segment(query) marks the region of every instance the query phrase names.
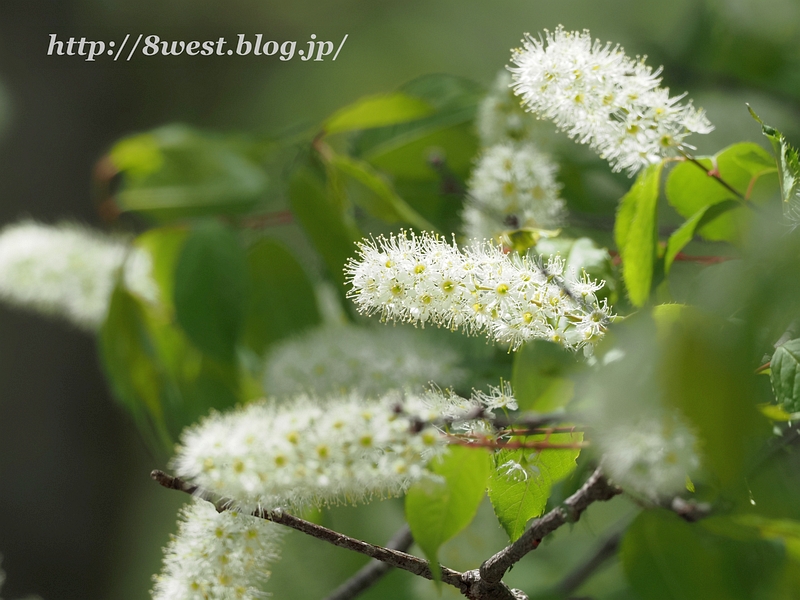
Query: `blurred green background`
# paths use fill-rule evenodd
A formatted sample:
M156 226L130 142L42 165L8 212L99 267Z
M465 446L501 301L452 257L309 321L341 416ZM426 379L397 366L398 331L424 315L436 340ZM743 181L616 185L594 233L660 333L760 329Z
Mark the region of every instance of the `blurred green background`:
M449 72L488 85L526 31L534 34L544 28L590 29L593 36L623 44L629 54L647 54L650 65L664 64L665 83L675 92L688 91L717 127L698 150L713 152L735 141L763 139L743 106L749 101L765 121L779 128L797 143L800 137L800 4L795 0L571 0L559 3L536 0L329 0L261 1L159 0L0 0L0 226L28 216L48 223L67 218L102 226L93 202L92 173L96 162L120 136L172 122L243 134L276 135L308 127L362 95L389 91L418 75ZM128 417L111 401L97 362L93 340L60 324L0 306L0 550L9 579L2 593L10 599L34 592L46 599L145 598L182 498L159 489L148 478L149 469L162 465L148 453ZM305 44L311 34L337 42L347 33L349 37L336 62L281 61L263 57L135 57L128 63L45 55L51 34L119 41L127 34L157 34L168 40L234 39L237 33ZM275 597L321 598L364 561L345 552L291 538L273 579ZM403 517L398 502L385 502L357 514L353 509L336 509L325 516L327 523L376 542L385 541ZM474 568L468 549L477 545L478 558L504 543L498 526L489 531L471 528L442 556L458 568ZM562 559L557 541L517 570L530 579L546 577L548 561ZM395 573L369 597L411 597L394 591L407 576ZM621 519L628 509L624 504L602 519Z

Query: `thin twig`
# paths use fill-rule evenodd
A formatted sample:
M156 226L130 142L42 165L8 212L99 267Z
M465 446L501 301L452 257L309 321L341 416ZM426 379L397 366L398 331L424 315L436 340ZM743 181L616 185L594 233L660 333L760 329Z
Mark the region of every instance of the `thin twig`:
M556 591L562 596L566 597L574 592L586 581L593 575L595 571L599 568L615 555L619 546L625 530L618 530L606 538L594 551L588 558L569 573L564 578L556 587Z
M390 566L400 568L427 579L432 579L433 577L427 561L404 552L375 545L342 534L292 515L281 509L270 510L257 509L249 513L253 516L286 526L339 547L354 551L384 562ZM221 496L159 470L153 470L150 477L164 487L180 491L212 503L219 513L236 507L236 502L232 499ZM459 588L463 587L462 574L457 571L441 566L442 581Z
M329 595L325 600L350 600L379 581L392 567L386 563L373 559L361 569ZM406 552L413 543L413 537L408 525L404 525L387 543L386 548Z
M577 521L584 510L595 501L606 501L621 493L621 489L607 480L599 467L580 489L567 499L562 505L555 508L542 517L534 521L530 527L516 541L485 561L480 568L481 579L486 583L492 583L499 582L507 570L519 561L528 553L536 548L544 537L566 523Z
M734 188L722 178L715 164L711 170L707 169L698 159L692 156L679 147L678 150L684 158L705 172L707 176L711 177L733 194L746 205L753 209L752 204L748 204L746 196Z
M493 439L486 437L474 437L449 435L444 438L448 444L469 447L479 447L495 449L535 449L539 450L554 449L580 449L588 446L588 442L562 443L553 443L546 440L530 441L518 440Z

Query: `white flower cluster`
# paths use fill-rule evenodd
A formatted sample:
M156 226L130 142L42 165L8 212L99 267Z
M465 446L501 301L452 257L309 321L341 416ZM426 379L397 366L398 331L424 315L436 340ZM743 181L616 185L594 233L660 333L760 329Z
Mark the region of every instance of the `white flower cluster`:
M50 315L59 315L87 331L96 331L105 319L112 291L121 270L126 286L133 292L149 300L155 300L158 293L150 274L152 261L149 254L142 250L133 248L123 240L109 237L77 225L48 226L32 222L24 222L6 227L0 234L0 299L17 306L31 308Z
M442 387L457 385L464 379L464 371L458 368L460 357L453 349L420 335L418 331L403 327L381 328L340 325L329 325L311 331L275 346L268 356L264 378L264 388L269 396L283 396L305 392L318 395L353 391L365 396L373 396L392 389L420 389L432 382Z
M604 284L592 281L584 274L580 279L572 272L565 277L563 259L553 256L542 266L533 258L506 255L500 247L486 243L466 247L462 250L439 237L429 234L419 236L403 234L360 243L358 259L351 259L346 268L347 276L352 288L349 293L360 311L368 314L379 313L384 320L430 323L454 329L463 329L469 333L484 333L489 337L514 349L530 339L551 340L572 349L584 348L587 354L604 333L611 316L607 303L598 301L595 294Z
M152 595L153 600L253 600L269 596L260 589L270 575L268 567L278 559L284 528L268 521L244 514L229 511L217 512L213 505L202 500L195 500L181 510L179 529L166 548L162 573L154 578L155 583Z
M505 69L498 74L492 87L480 105L476 119L477 130L482 146L490 146L500 143L511 141L526 141L530 139L538 124L535 118L523 108L519 99L512 89L512 75Z
M548 155L539 150L533 143L507 143L495 145L483 151L470 178L463 216L465 237L477 239L495 239L505 231L526 228L549 229L559 226L564 214L564 203L559 194L561 185L556 181L557 166Z
M606 423L599 427L593 439L603 456L602 465L609 477L625 489L638 492L654 498L665 497L685 490L688 475L699 468L699 460L694 450L696 443L695 437L689 429L676 419L654 418L644 418L637 421L616 424Z
M588 31L570 32L560 26L553 32L546 31L544 40L525 35L522 48L514 51L512 61L517 66L509 68L513 75L515 92L521 96L527 108L541 117L552 121L578 143L588 143L603 158L609 161L615 172L627 170L630 176L640 169L657 162L681 145L689 133L709 133L713 128L702 111L694 108L691 103L680 104L683 95L670 98L668 88L661 88L660 68L654 72L640 57L634 60L626 56L622 48L592 40Z
M423 476L423 468L428 459L444 446L437 429L429 425L416 432L406 412L426 423L439 417L444 411L435 410L431 402L418 396L406 397L399 393L388 395L378 401L367 402L355 394L324 402L301 396L283 404L265 402L251 404L240 410L224 414L214 414L186 432L174 463L177 473L205 488L235 500L245 507L303 507L307 505L358 501L375 495L390 496L400 494L415 480ZM398 413L397 406L403 406L403 414Z

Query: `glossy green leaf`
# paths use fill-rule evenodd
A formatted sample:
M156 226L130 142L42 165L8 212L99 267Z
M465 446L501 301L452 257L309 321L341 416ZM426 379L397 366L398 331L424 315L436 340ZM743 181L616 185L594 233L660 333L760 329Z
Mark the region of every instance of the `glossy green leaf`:
M361 235L352 223L329 201L321 184L310 169L300 168L293 173L290 180L289 195L292 210L318 252L321 256L334 280L344 287L344 268L347 260L357 252L355 243L361 239Z
M505 450L496 453L494 458L495 466L489 481L489 495L495 514L511 540L514 541L522 535L529 520L543 514L554 484L571 474L576 466L576 460L580 453L580 448L573 449L547 449L539 451L527 449ZM549 436L548 440L554 444L578 443L582 441L582 433L557 433ZM546 439L544 435L524 437L525 441L536 441Z
M791 413L800 412L800 339L795 339L786 342L778 347L775 351L770 362L770 377L773 389L780 405L787 411Z
M786 203L790 203L800 189L800 153L788 141L783 133L774 128L763 123L748 104L748 109L753 117L762 125L762 132L769 140L776 157L779 173L779 180L782 200Z
M363 98L352 104L341 109L324 122L323 128L326 133L331 134L360 129L365 129L385 126L415 120L430 115L434 109L430 104L418 98L401 93L394 93Z
M191 231L180 253L175 272L174 301L177 321L186 332L195 345L205 353L223 362L232 362L247 310L248 276L245 253L235 233L229 228L215 221L201 223Z
M668 241L664 259L665 269L665 273L669 273L672 265L676 257L681 251L693 238L697 231L726 212L741 207L740 203L735 200L725 200L716 204L706 206L702 208L688 219L670 237Z
M266 193L268 183L266 173L235 145L184 126L172 125L123 139L112 148L109 155L110 160L123 175L123 184L114 199L122 212L136 212L161 220L168 220L200 215L240 213L251 209Z
M574 384L567 376L568 370L576 364L575 355L558 344L540 340L534 340L527 343L514 354L512 377L512 388L520 409L541 412L551 412L564 407L574 395Z
M615 222L615 238L622 260L622 272L629 298L633 306L643 306L649 297L653 278L653 270L656 253L657 235L656 212L663 163L658 163L650 166L640 174L627 194L622 198Z
M256 353L261 354L269 344L317 324L320 320L314 289L302 266L285 246L271 239L261 239L248 250L247 260L250 283L250 291L244 338L245 343Z
M620 550L623 567L631 586L643 600L751 600L755 598L770 597L769 590L782 564L781 554L768 544L757 540L736 540L710 533L696 524L689 524L674 514L661 510L648 510L641 513L627 531Z
M333 167L362 185L368 190L368 194L354 194L350 197L371 215L388 223L403 222L422 231L435 231L435 227L415 211L398 195L387 179L366 162L343 155L334 155L329 162Z
M437 558L439 547L466 527L473 519L484 496L491 469L491 456L485 449L450 446L447 453L441 458L434 460L430 468L439 477L425 479L413 485L407 493L405 503L406 517L415 541L423 551L430 562L432 571L437 580L442 576Z
M702 167L687 161L674 167L666 181L665 190L668 201L683 217L690 219L705 207L730 200L738 202L741 206L720 213L697 228L697 232L708 240L737 242L741 238L744 226L750 215L737 196L713 177L708 176L706 172L715 168L721 178L751 202L758 204L764 202L775 193L777 186L776 178L764 176L775 173L776 169L774 161L765 150L755 143L747 142L731 145L713 157L699 157L698 161Z

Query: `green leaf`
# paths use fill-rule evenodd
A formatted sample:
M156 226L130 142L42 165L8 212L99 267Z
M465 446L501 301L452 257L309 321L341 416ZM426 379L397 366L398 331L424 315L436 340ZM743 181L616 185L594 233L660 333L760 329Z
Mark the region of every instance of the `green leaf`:
M800 339L795 339L786 342L778 347L775 351L770 362L770 379L778 402L784 409L790 413L800 412Z
M788 204L796 195L800 187L800 154L797 149L791 146L782 132L763 123L748 104L748 109L755 120L761 124L763 134L769 139L776 157L779 173L779 181L782 201Z
M425 479L413 485L406 494L405 507L406 517L415 541L423 551L430 562L431 569L437 582L442 577L437 558L439 547L466 527L473 519L484 496L491 469L491 456L485 449L450 446L444 456L433 461L430 468L439 477Z
M201 215L241 213L251 209L267 193L267 174L236 145L181 125L171 125L120 140L110 151L109 159L123 175L122 187L114 198L121 212L135 212L160 220L169 220Z
M565 375L576 363L574 354L557 344L540 340L534 340L527 343L514 354L511 384L520 409L541 412L551 412L564 407L574 395L574 383Z
M401 93L394 93L363 98L352 104L341 109L324 122L323 128L326 133L331 134L360 129L366 129L385 126L415 120L430 115L434 109L430 104L420 99Z
M201 223L191 231L181 251L176 268L175 277L174 302L178 322L198 348L207 354L224 362L232 362L247 310L248 278L246 256L235 233L229 228L215 221Z
M635 306L642 306L648 299L652 283L657 241L656 212L663 162L650 166L640 174L628 193L622 198L615 222L615 238L622 260L622 273L631 303Z
M291 176L289 188L289 197L292 210L316 249L322 257L332 277L343 287L345 286L344 268L347 260L356 253L355 243L361 239L360 232L329 201L321 184L310 169L303 167L296 170Z
M142 432L156 445L170 446L171 441L166 426L162 396L163 373L148 333L144 308L138 300L119 285L112 294L108 315L99 333L99 350L103 368L115 397L130 411Z
M161 227L149 230L138 236L135 241L135 245L149 252L153 260L152 273L153 277L159 289L159 301L171 314L174 309L173 305L175 273L178 258L189 232L186 228L172 227Z
M713 477L708 481L729 490L739 486L746 472L749 454L768 432L768 424L758 411L757 375L753 373L752 358L748 351L750 342L746 328L692 308L686 307L674 312L671 324L662 323L659 329L660 362L657 380L661 385L666 403L679 409L686 419L700 442L697 449L701 453L704 467Z
M576 460L580 453L580 448L574 449L547 449L539 451L527 449L505 450L496 453L494 470L489 481L489 495L495 514L511 540L515 541L522 535L529 520L541 515L544 511L553 485L573 472L576 466ZM582 442L582 433L556 433L549 436L548 440L554 444L564 444ZM528 441L545 440L545 435L518 438Z
M748 196L748 200L757 204L763 203L775 193L775 179L763 176L776 172L774 161L765 150L755 143L746 142L729 146L713 157L699 157L698 161L704 169L690 162L684 162L675 166L667 178L665 189L667 200L681 216L690 219L704 208L727 201L735 201L740 205L715 214L715 219L709 219L697 228L697 232L708 240L737 242L742 236L743 228L750 216L740 199L713 177L707 176L707 172L715 168L721 178L742 194Z
M685 223L671 235L668 241L664 259L665 263L665 273L668 274L676 257L680 252L693 238L697 230L701 229L708 223L712 222L718 217L726 212L740 207L741 205L737 200L725 200L719 203L705 206L684 222Z
M354 140L353 153L381 170L389 173L396 179L434 180L439 177L428 161L433 153L445 159L449 169L460 177L466 177L477 149L477 141L472 124L479 103L483 95L483 88L472 81L448 75L426 75L408 83L401 88L402 93L421 99L435 108L436 112L428 117L408 123L363 132Z
M314 289L302 266L285 246L271 239L261 239L249 249L247 259L250 282L250 291L244 338L245 343L256 353L262 354L268 345L287 336L318 324L320 320Z
M674 514L657 509L642 512L628 529L620 550L623 567L631 586L642 600L750 600L761 597L770 597L769 591L782 562L780 554L768 544L755 539L747 540L735 540L711 533L696 524L689 524Z
M362 185L371 193L365 194L352 194L352 199L374 217L381 219L388 223L404 222L422 231L435 231L435 227L407 204L395 191L387 179L366 162L343 155L336 154L331 157L330 163L333 167Z

